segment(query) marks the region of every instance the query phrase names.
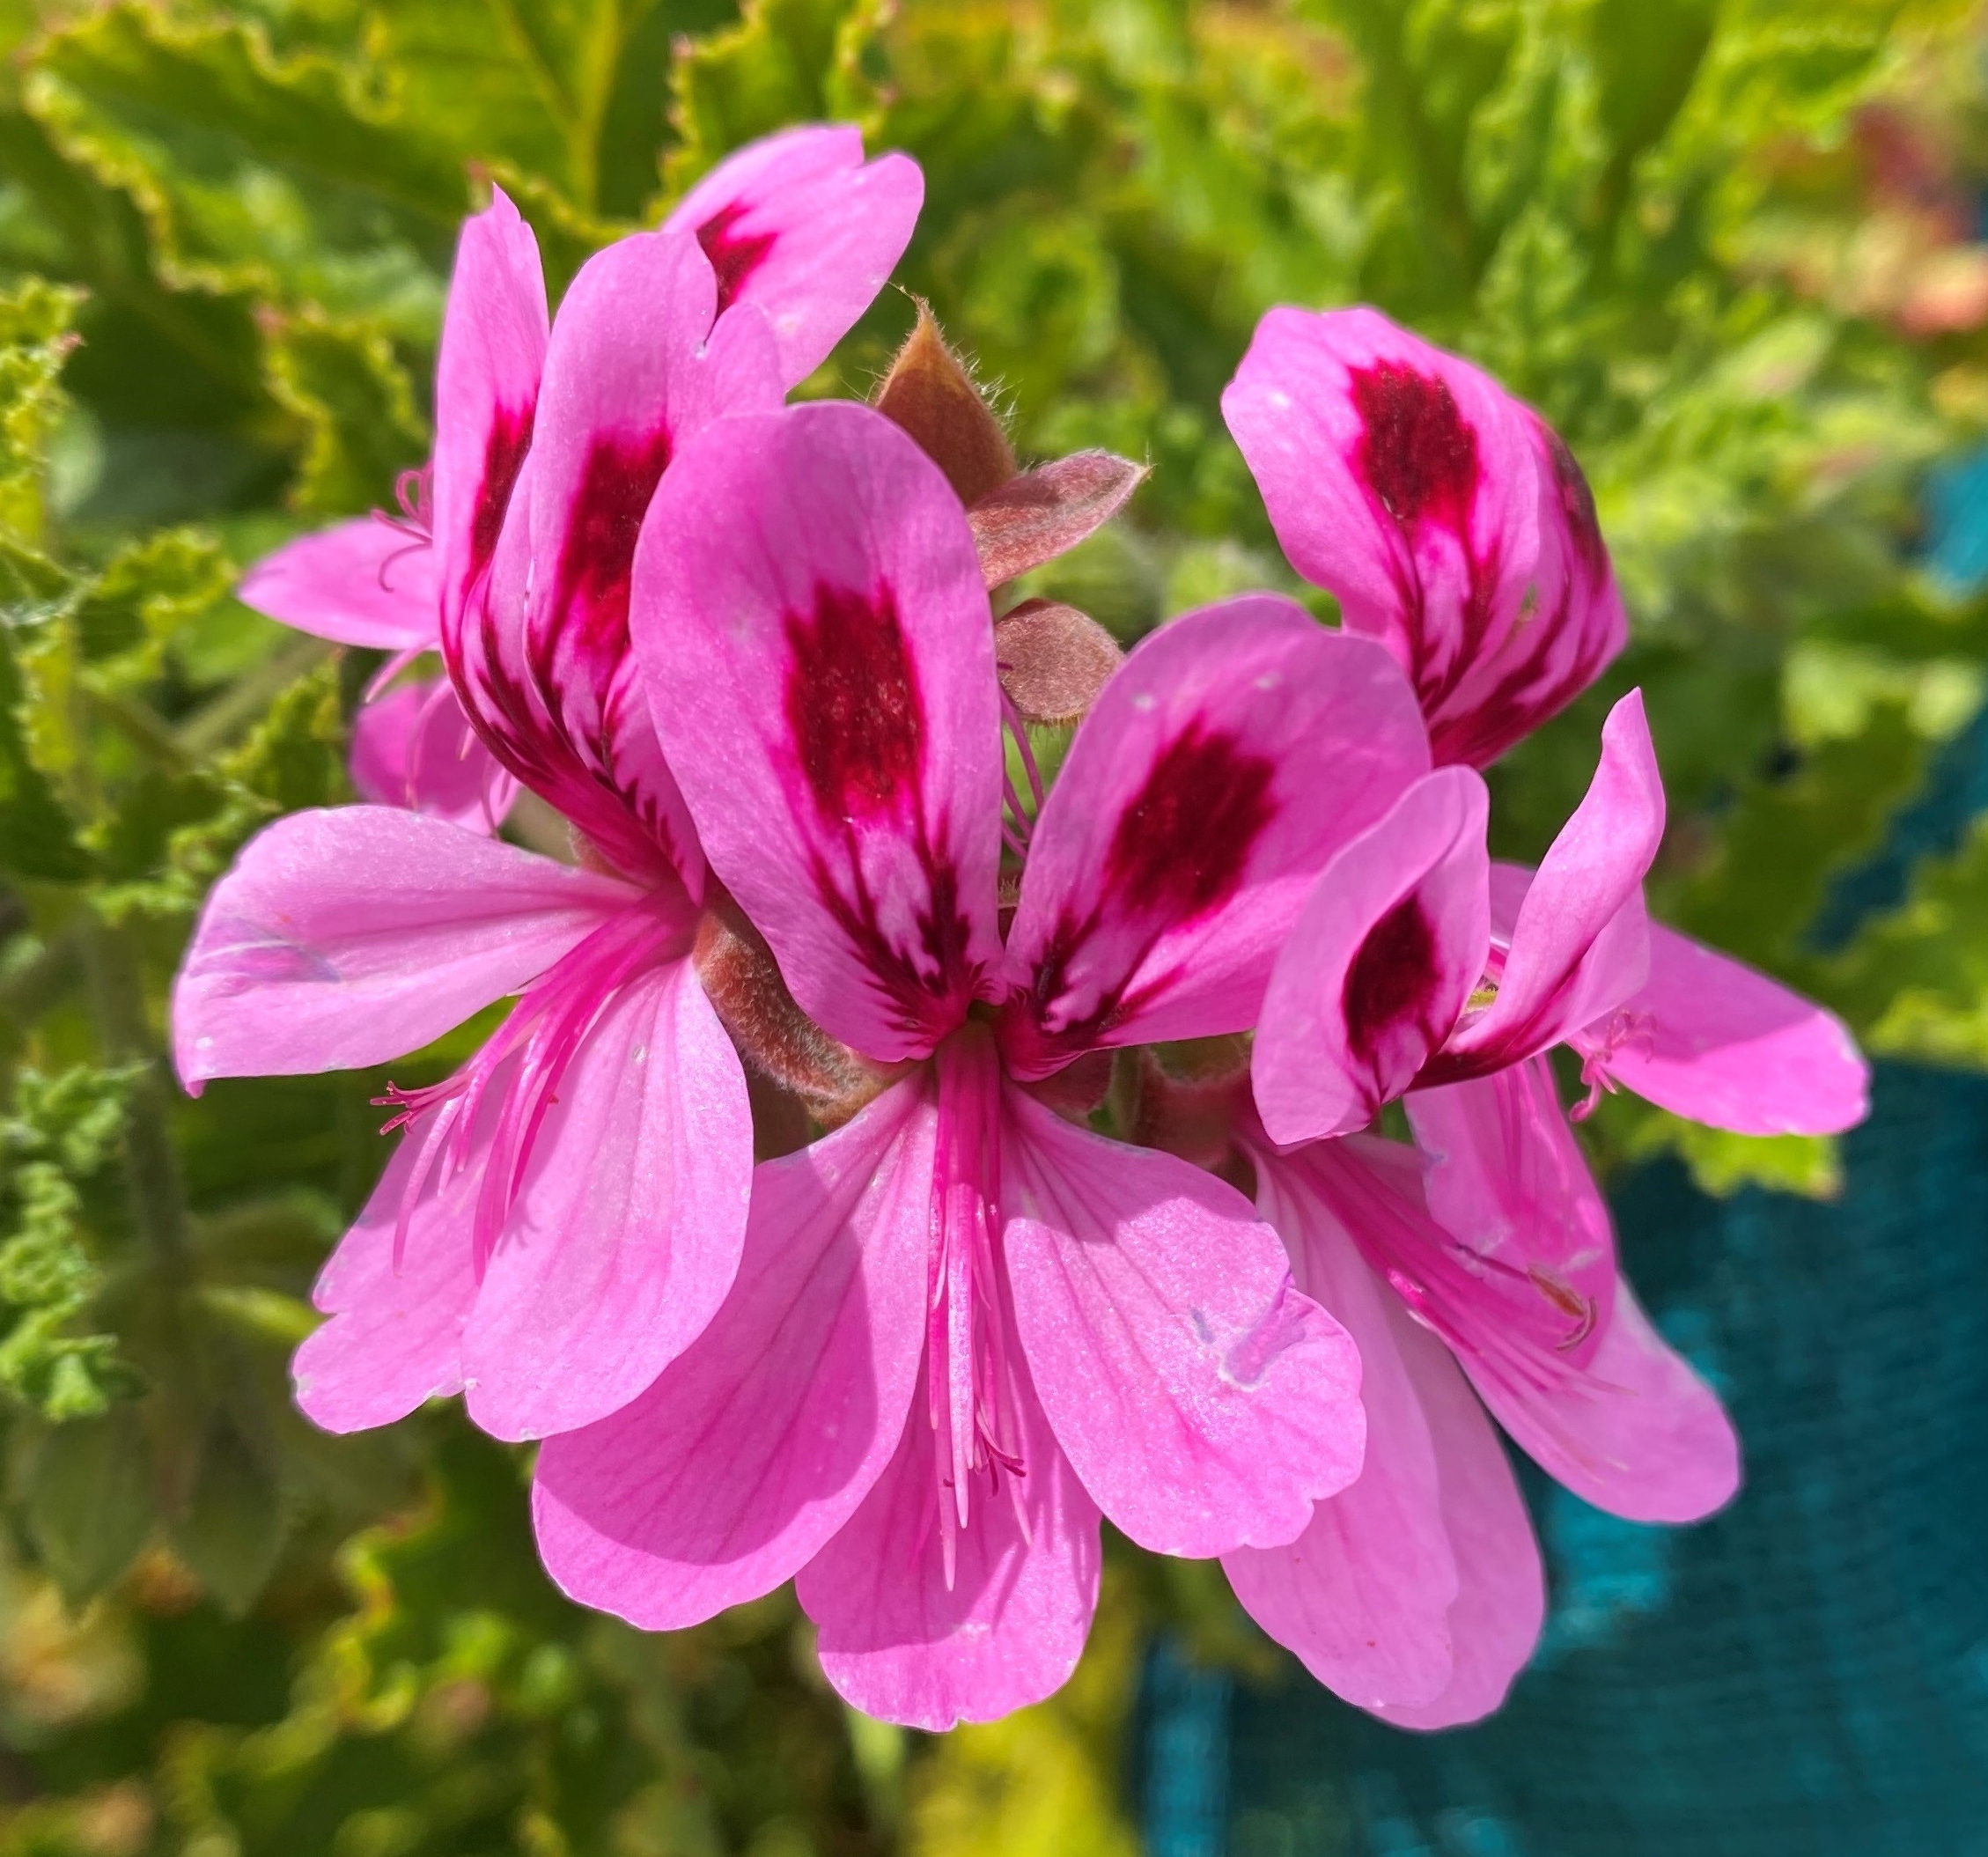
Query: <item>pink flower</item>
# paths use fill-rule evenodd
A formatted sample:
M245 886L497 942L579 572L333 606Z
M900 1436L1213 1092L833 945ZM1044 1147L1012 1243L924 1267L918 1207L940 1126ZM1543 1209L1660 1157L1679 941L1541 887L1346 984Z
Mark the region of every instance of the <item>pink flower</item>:
M1255 1021L1270 962L1312 875L1428 764L1413 696L1384 651L1322 630L1288 601L1247 596L1183 618L1145 642L1103 689L1035 821L1005 937L998 900L1004 749L989 603L966 514L938 469L900 431L865 409L829 402L711 426L657 496L637 559L634 631L653 711L716 873L764 936L800 1009L879 1070L881 1093L828 1137L759 1169L736 1290L703 1335L632 1405L541 1450L534 1502L542 1558L567 1593L650 1628L688 1625L795 1577L830 1681L865 1712L930 1728L997 1715L1053 1691L1077 1660L1097 1595L1100 1514L1153 1551L1196 1556L1290 1541L1359 1464L1357 1363L1342 1331L1294 1286L1279 1242L1231 1187L1168 1154L1121 1146L1059 1116L1025 1086L1109 1046L1233 1031Z
M335 642L394 653L355 725L351 774L364 799L433 814L474 829L493 830L517 795L517 777L478 741L448 685L435 677L387 688L400 670L440 645L443 561L453 563L452 599L464 598L464 577L482 573L497 535L490 507L468 500L485 461L460 451L491 438L514 470L530 431L451 430L447 394L438 394L438 461L448 451L447 483L431 501L429 471L407 473L401 483L401 515L361 518L294 541L251 567L239 586L242 601L283 623ZM664 230L694 234L717 275L719 314L740 304L771 324L780 387L792 387L818 365L874 298L908 242L923 199L923 178L915 163L895 152L865 164L859 131L850 126L804 126L748 145L718 166L675 208ZM450 311L460 328L479 327L482 313L527 313L534 294L543 323L543 290L535 249L518 248L512 297L465 303L462 293L489 288L483 269L457 270ZM499 189L491 211L511 228L522 224ZM521 355L531 346L512 329L504 339ZM502 272L505 260L494 245L483 258Z
M1410 674L1429 723L1435 761L1484 766L1585 689L1624 646L1627 625L1587 482L1564 441L1535 414L1475 366L1421 341L1369 308L1314 313L1281 307L1267 313L1223 399L1224 416L1259 485L1280 542L1297 571L1338 598L1348 630L1381 639Z
M503 196L465 228L440 350L433 543L402 587L429 586L426 641L439 640L465 722L498 767L565 814L588 866L575 870L418 814L368 806L289 816L254 840L210 895L174 991L174 1044L184 1080L371 1065L418 1048L505 994L521 995L502 1028L458 1074L431 1089L388 1092L404 1135L371 1202L323 1271L316 1300L333 1316L298 1352L299 1404L334 1431L392 1421L434 1395L464 1389L471 1417L500 1437L534 1437L595 1419L632 1399L694 1340L732 1286L743 1241L751 1172L751 1122L741 1066L689 963L705 877L703 852L638 692L627 634L630 577L641 521L659 477L696 432L723 414L777 407L789 373L762 308L746 301L719 316L720 281L696 232L635 235L593 258L574 280L551 331L534 234ZM902 164L892 196L857 185L858 256L909 233ZM806 298L809 268L777 265L788 240L778 212L755 195L751 217L777 304ZM798 323L817 342L855 300L837 277ZM383 766L416 766L441 725L433 711L408 718L411 745L379 753ZM837 195L807 194L809 262L836 262L820 222ZM394 693L359 739L364 758L401 718ZM289 552L279 576L336 554L323 537L316 554ZM851 131L817 131L831 152L846 150Z
M1690 1522L1720 1506L1738 1485L1738 1446L1714 1396L1658 1337L1617 1273L1612 1223L1560 1109L1545 1051L1562 1041L1581 1051L1592 1090L1624 1083L1672 1110L1749 1134L1835 1132L1864 1114L1868 1072L1840 1022L1763 977L1646 920L1640 886L1663 832L1663 793L1638 695L1609 716L1595 781L1536 873L1489 861L1484 782L1468 768L1444 767L1410 788L1386 819L1335 856L1311 892L1270 983L1252 1065L1259 1124L1243 1109L1236 1134L1255 1166L1262 1208L1291 1246L1297 1281L1343 1321L1361 1348L1369 1428L1367 1470L1288 1547L1225 1560L1245 1606L1338 1693L1405 1725L1438 1728L1494 1708L1537 1634L1541 1604L1537 1551L1500 1451L1455 1369L1539 1464L1588 1502L1637 1521ZM1357 1134L1381 1104L1400 1095L1421 1153Z

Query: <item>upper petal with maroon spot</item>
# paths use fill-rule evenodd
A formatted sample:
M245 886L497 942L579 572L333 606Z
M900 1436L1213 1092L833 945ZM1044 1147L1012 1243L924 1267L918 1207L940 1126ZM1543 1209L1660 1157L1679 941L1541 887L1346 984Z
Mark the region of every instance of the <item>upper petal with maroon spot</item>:
M1369 308L1314 313L1281 307L1267 313L1223 399L1225 417L1256 480L1284 549L1299 572L1339 598L1348 630L1383 640L1410 674L1428 720L1436 762L1484 766L1585 689L1623 647L1627 625L1587 483L1566 445L1540 417L1477 368L1420 340Z
M649 1626L687 1625L797 1575L830 1681L865 1711L932 1729L1004 1713L1056 1688L1077 1660L1097 1593L1100 1513L1150 1549L1197 1556L1291 1541L1361 1461L1357 1362L1344 1332L1295 1287L1277 1238L1230 1186L1168 1154L1119 1146L1054 1115L1023 1083L1122 1038L1236 1031L1254 1022L1272 957L1311 876L1427 769L1426 742L1410 688L1380 647L1326 631L1288 601L1250 597L1184 616L1135 651L1086 719L1029 840L1020 904L1005 946L997 908L1004 755L990 613L970 525L945 477L902 431L867 409L828 402L711 426L663 482L637 555L632 625L652 708L715 873L764 935L799 1005L888 1074L887 1087L833 1135L760 1171L740 1287L697 1345L625 1411L547 1444L534 1500L545 1563L569 1594Z

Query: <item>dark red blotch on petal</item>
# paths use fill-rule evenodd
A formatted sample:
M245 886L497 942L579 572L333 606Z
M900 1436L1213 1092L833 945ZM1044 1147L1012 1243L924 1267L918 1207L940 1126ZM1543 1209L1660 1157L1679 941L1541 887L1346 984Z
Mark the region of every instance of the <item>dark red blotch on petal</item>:
M1541 426L1549 451L1562 511L1590 581L1598 584L1606 578L1609 565L1606 547L1601 533L1593 493L1581 468L1561 437L1543 421Z
M582 628L578 643L604 647L617 655L625 643L632 563L643 519L671 454L670 435L665 427L645 435L616 434L597 437L591 445L578 485L558 565L556 605Z
M911 800L923 770L924 716L911 658L890 590L883 586L867 593L817 585L812 615L787 614L784 623L790 655L784 711L802 770L821 812L832 822L871 817Z
M718 313L722 313L735 301L740 291L764 262L777 240L776 232L745 233L738 230L738 223L749 210L748 203L734 200L697 227L696 237L718 277Z
M1346 975L1342 999L1348 1044L1356 1057L1371 1067L1375 1063L1387 1034L1405 1021L1419 1021L1426 1012L1437 983L1434 940L1428 919L1417 895L1411 893L1381 917L1366 936Z
M1353 403L1365 428L1355 459L1357 470L1403 527L1427 519L1463 534L1481 474L1476 434L1462 416L1447 383L1397 362L1382 360L1349 371Z
M1107 885L1129 912L1189 920L1227 899L1239 888L1250 852L1275 812L1270 792L1274 767L1267 758L1243 749L1233 735L1204 730L1199 720L1190 723L1157 757L1137 799L1120 817L1107 857Z
M485 453L472 515L468 579L472 584L487 567L494 553L509 502L531 442L536 404L515 409L496 408L486 439Z

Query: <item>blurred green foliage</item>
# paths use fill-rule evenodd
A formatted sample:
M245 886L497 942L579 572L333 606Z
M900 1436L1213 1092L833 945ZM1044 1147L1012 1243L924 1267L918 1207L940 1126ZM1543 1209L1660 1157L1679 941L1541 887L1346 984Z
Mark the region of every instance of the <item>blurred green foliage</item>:
M370 664L271 627L231 598L239 565L306 524L389 501L394 474L424 455L430 373L455 225L499 181L535 223L556 291L592 248L661 211L731 146L799 119L841 117L924 164L928 205L902 276L999 388L1025 456L1102 443L1155 465L1129 518L1038 578L1126 636L1243 585L1293 586L1216 402L1263 308L1367 300L1489 365L1557 422L1590 473L1635 620L1632 647L1601 688L1495 772L1500 848L1535 855L1586 782L1605 704L1634 682L1645 687L1672 802L1657 912L1830 1000L1876 1050L1964 1065L1988 1062L1988 831L1914 871L1904 903L1826 952L1811 932L1834 882L1873 850L1980 703L1988 604L1944 593L1911 567L1923 472L1988 427L1988 269L1966 189L1986 154L1979 47L1961 0L127 0L0 4L0 1401L9 1524L0 1557L0 1854L468 1853L1127 1853L1123 1746L1141 1633L1162 1618L1245 1669L1274 1654L1238 1622L1214 1568L1152 1565L1115 1543L1093 1652L1064 1696L1010 1721L927 1743L848 1715L822 1686L790 1596L659 1640L571 1609L538 1575L523 1512L524 1462L438 1411L383 1436L328 1440L295 1416L283 1377L314 1267L379 1168L372 1075L219 1084L187 1101L160 1057L169 976L204 888L250 831L281 810L345 798L344 732ZM1707 1185L1831 1189L1828 1145L1712 1136L1618 1097L1588 1126L1604 1163L1677 1146ZM806 391L865 394L911 319L889 291ZM395 1071L405 1085L444 1073L475 1028Z

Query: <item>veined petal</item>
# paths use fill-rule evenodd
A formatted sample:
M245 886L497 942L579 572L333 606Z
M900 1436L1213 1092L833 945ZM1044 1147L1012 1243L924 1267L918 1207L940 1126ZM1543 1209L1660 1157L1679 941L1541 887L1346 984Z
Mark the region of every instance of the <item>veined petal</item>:
M1316 313L1278 307L1264 316L1223 401L1224 416L1259 485L1281 544L1299 572L1339 598L1348 630L1383 640L1409 674L1434 731L1475 669L1501 650L1520 619L1540 556L1541 493L1526 411L1479 369L1420 340L1366 307Z
M1596 1072L1673 1113L1745 1135L1831 1135L1854 1125L1867 1114L1869 1069L1846 1028L1835 1016L1751 969L1663 926L1650 925L1650 976L1642 989L1571 1040Z
M1609 1317L1617 1279L1612 1221L1559 1104L1548 1060L1539 1057L1483 1080L1411 1093L1403 1102L1422 1158L1427 1211L1453 1242L1453 1255L1467 1273L1459 1279L1503 1331L1525 1335L1529 1345L1576 1366L1592 1357Z
M733 1292L708 1328L638 1398L607 1419L548 1440L539 1455L533 1504L540 1551L553 1579L569 1596L652 1630L687 1626L770 1590L795 1574L845 1522L882 1472L898 1445L921 1355L936 1116L927 1079L902 1081L832 1135L757 1170L742 1257Z
M1481 777L1467 768L1439 768L1408 792L1386 817L1337 853L1314 885L1272 972L1252 1057L1252 1086L1265 1130L1275 1142L1292 1145L1364 1128L1384 1103L1399 1096L1455 1026L1485 969L1490 946L1486 792Z
M439 620L435 549L383 520L364 516L299 538L259 560L244 576L236 593L244 604L287 626L339 644L398 652L437 645Z
M298 1346L291 1367L298 1406L312 1421L327 1431L342 1433L395 1422L432 1398L457 1393L462 1385L460 1338L478 1288L471 1246L480 1164L455 1172L423 1163L427 1131L418 1125L401 1135L362 1212L324 1264L313 1293L313 1304L330 1317ZM491 1107L479 1116L470 1151L479 1160L487 1151L497 1115ZM411 1207L406 1202L420 1170L419 1190Z
M1412 1352L1442 1345L1414 1325L1395 1299L1370 1272L1335 1210L1331 1153L1318 1146L1285 1157L1255 1151L1259 1210L1285 1240L1298 1286L1341 1322L1358 1347L1367 1444L1362 1469L1354 1483L1316 1506L1306 1531L1285 1547L1235 1549L1222 1560L1240 1602L1270 1635L1298 1654L1314 1676L1358 1706L1429 1703L1446 1691L1454 1678L1449 1615L1459 1591L1458 1565L1442 1502L1442 1460L1409 1364Z
M799 1574L796 1596L820 1630L817 1648L824 1674L846 1701L870 1715L931 1732L996 1718L1044 1699L1067 1680L1080 1655L1096 1604L1101 1562L1098 1510L1061 1454L1022 1367L1016 1375L1016 1408L1025 1471L998 1474L999 1488L976 1493L970 1522L957 1533L950 1571L941 1550L934 1433L918 1401L913 1401L895 1455L851 1519Z
M519 1194L487 1269L462 1345L469 1417L490 1433L513 1441L576 1429L626 1406L704 1330L732 1286L743 1244L753 1168L750 1110L740 1063L687 960L654 967L622 988L585 1035L564 1073Z
M490 834L505 816L518 790L516 781L495 760L472 730L452 687L444 680L419 680L399 685L361 707L353 721L350 772L355 788L364 801L428 814L471 831Z
M1003 1050L1015 1075L1039 1078L1093 1047L1239 1031L1255 1024L1272 964L1312 881L1336 849L1378 820L1427 765L1425 740L1411 693L1383 650L1322 628L1292 601L1257 593L1189 614L1144 640L1106 686L1079 732L1032 836L1017 913L1008 936L1006 973L1012 995L1003 1016Z
M1359 1471L1363 1439L1358 1352L1344 1329L1294 1286L1280 1242L1231 1187L1168 1153L1123 1146L1067 1124L1019 1090L1007 1091L1002 1158L1005 1253L1022 1349L1057 1439L1091 1496L1124 1534L1152 1551L1202 1558L1246 1545L1272 1547L1293 1541L1309 1523L1314 1501L1344 1489Z
M472 591L490 564L518 475L530 444L549 328L546 293L534 234L501 189L493 189L492 204L464 225L450 288L438 361L433 490L437 578L441 597L440 621L445 639L455 630Z
M652 708L713 867L768 941L798 1002L835 1037L881 1063L924 1054L961 1020L983 972L1000 958L994 910L1003 761L989 604L963 511L936 467L887 419L853 403L820 402L711 425L661 483L637 556L632 629Z
M1423 1074L1427 1086L1481 1074L1543 1050L1613 1010L1641 987L1648 972L1648 935L1640 886L1662 840L1665 800L1639 691L1631 691L1616 704L1603 727L1601 762L1586 796L1550 846L1520 906L1493 1003L1459 1028Z
M1545 1617L1545 1584L1538 1544L1512 1466L1485 1412L1445 1346L1418 1324L1396 1315L1403 1352L1437 1448L1443 1523L1456 1559L1459 1590L1448 1615L1453 1673L1441 1694L1424 1704L1385 1704L1373 1712L1398 1727L1432 1730L1479 1720L1498 1707L1535 1649Z
M894 151L865 165L860 131L850 125L803 125L757 141L733 154L694 187L666 218L663 230L694 233L717 275L718 311L746 305L764 313L777 341L781 388L795 386L821 363L880 291L908 244L923 201L923 174L911 158Z
M355 807L298 813L276 821L250 842L210 895L173 988L173 1024L176 1067L189 1090L217 1076L290 1074L364 1066L415 1050L534 977L637 894L626 886L407 810Z

